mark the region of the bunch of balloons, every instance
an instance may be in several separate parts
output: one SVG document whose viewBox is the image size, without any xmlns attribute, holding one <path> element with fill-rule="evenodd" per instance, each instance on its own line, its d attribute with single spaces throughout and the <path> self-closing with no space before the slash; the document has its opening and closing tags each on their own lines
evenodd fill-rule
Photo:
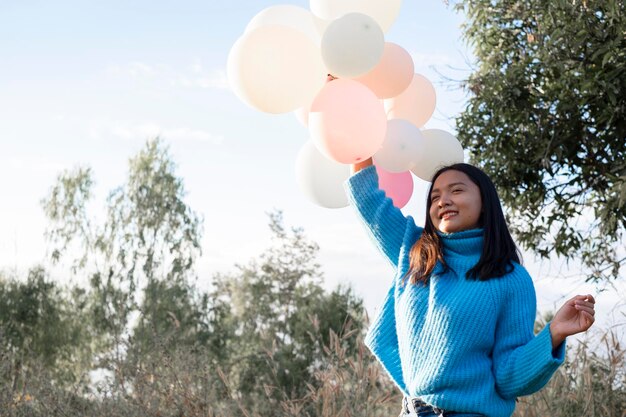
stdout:
<svg viewBox="0 0 626 417">
<path fill-rule="evenodd" d="M 256 109 L 270 113 L 295 112 L 296 117 L 309 129 L 311 140 L 302 147 L 296 162 L 297 179 L 302 191 L 316 204 L 329 208 L 339 208 L 349 205 L 342 184 L 350 175 L 349 165 L 372 157 L 378 173 L 380 186 L 399 208 L 407 204 L 413 192 L 412 173 L 426 181 L 430 180 L 438 166 L 463 161 L 463 150 L 458 140 L 450 133 L 437 129 L 422 129 L 435 110 L 436 96 L 432 83 L 422 75 L 414 73 L 414 63 L 409 53 L 399 45 L 385 41 L 384 33 L 389 29 L 399 13 L 401 0 L 310 0 L 310 10 L 291 5 L 276 5 L 263 10 L 251 20 L 242 36 L 235 42 L 228 57 L 227 72 L 231 87 L 240 99 Z"/>
</svg>

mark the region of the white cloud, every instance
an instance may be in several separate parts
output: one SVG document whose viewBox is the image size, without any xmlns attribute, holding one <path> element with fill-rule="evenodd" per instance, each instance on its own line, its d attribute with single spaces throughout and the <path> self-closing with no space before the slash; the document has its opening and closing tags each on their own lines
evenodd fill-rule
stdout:
<svg viewBox="0 0 626 417">
<path fill-rule="evenodd" d="M 229 89 L 228 81 L 225 70 L 215 70 L 205 73 L 204 73 L 199 65 L 194 65 L 192 71 L 194 72 L 193 76 L 182 75 L 172 83 L 175 85 L 191 88 L 195 87 L 205 89 Z"/>
<path fill-rule="evenodd" d="M 225 69 L 205 69 L 201 63 L 196 62 L 185 69 L 173 68 L 162 65 L 154 65 L 137 61 L 121 65 L 117 64 L 108 66 L 105 71 L 109 74 L 119 77 L 128 77 L 134 79 L 139 79 L 148 80 L 162 84 L 168 84 L 175 87 L 211 89 L 219 89 L 224 90 L 229 89 L 227 77 Z"/>
<path fill-rule="evenodd" d="M 221 135 L 216 135 L 206 131 L 198 129 L 194 129 L 186 127 L 176 127 L 172 128 L 164 127 L 152 122 L 132 125 L 117 123 L 110 126 L 109 131 L 112 135 L 125 140 L 133 140 L 138 139 L 142 140 L 158 136 L 170 141 L 189 141 L 209 143 L 215 145 L 221 145 L 225 138 Z"/>
<path fill-rule="evenodd" d="M 34 156 L 30 156 L 26 158 L 20 157 L 11 157 L 2 164 L 10 169 L 10 171 L 27 171 L 33 173 L 42 173 L 59 172 L 69 167 L 59 162 L 44 157 Z"/>
<path fill-rule="evenodd" d="M 141 62 L 136 61 L 123 65 L 111 65 L 106 68 L 107 73 L 119 76 L 129 76 L 133 78 L 152 76 L 157 75 L 162 69 L 155 66 L 151 65 Z"/>
</svg>

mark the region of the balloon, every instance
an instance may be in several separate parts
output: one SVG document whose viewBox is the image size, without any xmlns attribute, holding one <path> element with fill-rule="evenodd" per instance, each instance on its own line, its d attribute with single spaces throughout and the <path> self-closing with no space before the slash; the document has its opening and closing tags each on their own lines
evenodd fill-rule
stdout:
<svg viewBox="0 0 626 417">
<path fill-rule="evenodd" d="M 320 206 L 328 208 L 340 208 L 348 206 L 348 200 L 343 187 L 344 181 L 348 179 L 350 175 L 350 169 L 349 165 L 340 164 L 327 158 L 322 155 L 311 141 L 304 144 L 299 153 L 296 162 L 296 178 L 301 190 L 311 201 Z"/>
<path fill-rule="evenodd" d="M 402 93 L 395 97 L 385 100 L 385 107 L 388 119 L 403 119 L 408 120 L 418 127 L 422 127 L 430 118 L 434 112 L 436 103 L 436 96 L 434 87 L 427 78 L 419 74 L 415 74 L 410 84 Z"/>
<path fill-rule="evenodd" d="M 279 25 L 265 25 L 247 32 L 235 42 L 228 57 L 227 70 L 229 82 L 234 92 L 242 101 L 259 110 L 271 113 L 286 113 L 311 102 L 319 90 L 324 85 L 327 73 L 320 56 L 319 49 L 307 35 L 295 29 Z"/>
<path fill-rule="evenodd" d="M 408 121 L 400 119 L 388 120 L 386 136 L 381 149 L 373 156 L 373 160 L 376 165 L 394 173 L 408 171 L 412 168 L 415 161 L 424 151 L 425 140 L 420 129 L 416 127 Z"/>
<path fill-rule="evenodd" d="M 372 17 L 378 24 L 384 32 L 387 32 L 399 14 L 402 0 L 310 0 L 309 4 L 312 13 L 322 19 L 329 20 L 336 19 L 350 12 L 358 12 Z"/>
<path fill-rule="evenodd" d="M 305 127 L 308 127 L 308 120 L 309 116 L 310 106 L 304 106 L 299 108 L 294 111 L 294 115 L 299 122 Z"/>
<path fill-rule="evenodd" d="M 349 13 L 330 23 L 323 35 L 321 45 L 321 50 L 323 61 L 331 74 L 338 77 L 354 77 L 362 75 L 370 71 L 380 62 L 384 49 L 384 34 L 376 22 L 369 16 L 359 13 Z"/>
<path fill-rule="evenodd" d="M 357 82 L 349 79 L 337 79 L 326 84 L 312 103 L 309 115 L 309 129 L 313 140 L 318 149 L 326 156 L 331 159 L 344 164 L 351 164 L 369 158 L 378 151 L 384 142 L 387 124 L 383 106 L 373 93 L 368 88 Z"/>
<path fill-rule="evenodd" d="M 369 87 L 379 98 L 391 98 L 396 96 L 403 92 L 410 84 L 414 76 L 414 63 L 409 53 L 397 44 L 387 42 L 384 47 L 384 51 L 381 59 L 377 66 L 367 73 L 354 79 Z"/>
<path fill-rule="evenodd" d="M 379 188 L 384 191 L 387 196 L 392 199 L 394 206 L 401 208 L 405 206 L 409 201 L 413 192 L 414 185 L 412 176 L 410 171 L 399 173 L 391 173 L 376 165 L 376 169 L 379 180 Z"/>
<path fill-rule="evenodd" d="M 426 129 L 421 131 L 424 138 L 424 151 L 419 153 L 414 165 L 411 171 L 420 178 L 427 181 L 431 181 L 435 173 L 440 167 L 464 161 L 464 155 L 462 146 L 458 140 L 451 134 L 443 130 L 437 129 Z"/>
<path fill-rule="evenodd" d="M 309 103 L 309 104 L 299 108 L 294 111 L 294 115 L 299 122 L 305 127 L 308 127 L 308 123 L 309 113 L 311 109 L 311 103 Z M 327 77 L 326 82 L 330 82 L 336 78 L 329 74 Z"/>
<path fill-rule="evenodd" d="M 291 5 L 277 5 L 266 8 L 253 17 L 246 28 L 245 32 L 249 32 L 262 26 L 269 25 L 282 25 L 287 26 L 302 32 L 309 36 L 314 43 L 320 46 L 321 40 L 321 34 L 318 28 L 317 18 L 308 10 L 303 8 Z"/>
</svg>

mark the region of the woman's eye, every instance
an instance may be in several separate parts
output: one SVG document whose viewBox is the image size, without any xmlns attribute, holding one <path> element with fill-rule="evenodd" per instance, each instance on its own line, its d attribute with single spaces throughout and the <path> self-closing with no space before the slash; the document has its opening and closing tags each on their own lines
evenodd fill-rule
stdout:
<svg viewBox="0 0 626 417">
<path fill-rule="evenodd" d="M 457 189 L 453 190 L 453 193 L 459 192 L 463 191 L 460 189 Z"/>
<path fill-rule="evenodd" d="M 438 199 L 438 196 L 433 197 L 431 198 L 431 202 L 437 201 L 435 200 Z"/>
</svg>

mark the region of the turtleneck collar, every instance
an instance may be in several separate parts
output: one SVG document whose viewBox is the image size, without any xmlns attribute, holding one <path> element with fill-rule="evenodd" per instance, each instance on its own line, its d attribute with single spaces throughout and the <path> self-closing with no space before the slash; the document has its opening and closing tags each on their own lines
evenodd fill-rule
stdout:
<svg viewBox="0 0 626 417">
<path fill-rule="evenodd" d="M 476 256 L 480 256 L 482 253 L 484 241 L 484 229 L 480 228 L 473 229 L 450 233 L 444 233 L 437 230 L 436 232 L 441 238 L 445 255 Z"/>
</svg>

